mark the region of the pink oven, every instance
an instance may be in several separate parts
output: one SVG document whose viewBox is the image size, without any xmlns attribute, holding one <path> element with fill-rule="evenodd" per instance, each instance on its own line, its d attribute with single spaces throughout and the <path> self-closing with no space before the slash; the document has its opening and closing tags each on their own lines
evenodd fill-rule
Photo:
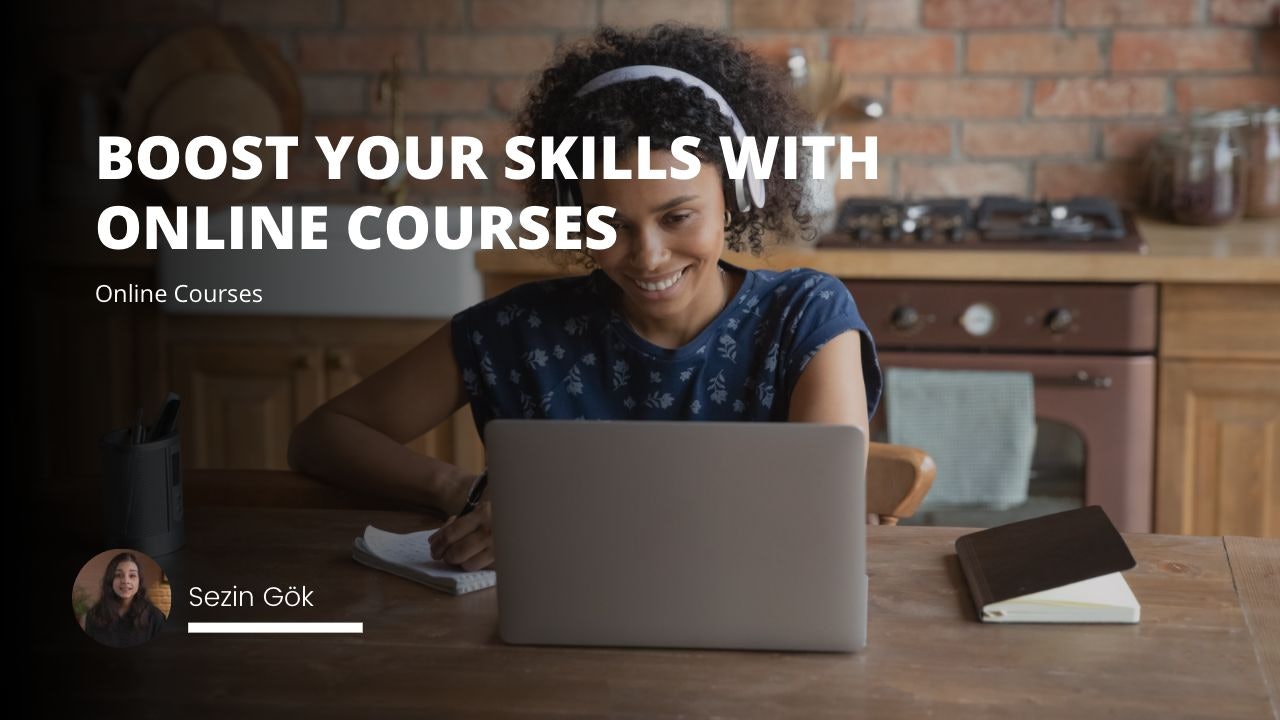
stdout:
<svg viewBox="0 0 1280 720">
<path fill-rule="evenodd" d="M 1084 505 L 1100 504 L 1122 532 L 1152 531 L 1157 291 L 1153 284 L 994 283 L 854 280 L 847 282 L 875 339 L 882 367 L 1025 371 L 1033 375 L 1037 436 L 1026 505 L 1000 512 L 979 507 L 922 512 L 906 523 L 985 527 Z M 922 201 L 914 205 L 861 200 L 846 204 L 841 213 L 842 235 L 826 237 L 821 245 L 951 249 L 1018 248 L 1144 251 L 1130 219 L 1107 202 L 1091 198 L 1073 207 L 988 197 L 973 218 L 965 201 Z M 885 440 L 885 415 L 892 410 L 893 397 L 887 395 L 872 425 L 873 439 Z M 941 255 L 931 252 L 929 262 L 940 262 Z M 1111 228 L 1111 232 L 1088 232 L 1090 228 Z"/>
</svg>

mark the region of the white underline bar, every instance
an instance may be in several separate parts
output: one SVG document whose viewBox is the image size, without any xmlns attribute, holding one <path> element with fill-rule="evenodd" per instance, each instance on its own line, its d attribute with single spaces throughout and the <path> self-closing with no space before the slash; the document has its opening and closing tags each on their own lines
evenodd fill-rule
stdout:
<svg viewBox="0 0 1280 720">
<path fill-rule="evenodd" d="M 363 622 L 189 622 L 188 627 L 188 634 L 363 634 Z"/>
</svg>

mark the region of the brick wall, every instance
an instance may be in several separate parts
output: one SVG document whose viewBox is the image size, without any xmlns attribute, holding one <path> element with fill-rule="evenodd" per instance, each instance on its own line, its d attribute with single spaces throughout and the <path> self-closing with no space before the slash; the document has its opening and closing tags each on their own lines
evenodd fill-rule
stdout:
<svg viewBox="0 0 1280 720">
<path fill-rule="evenodd" d="M 408 132 L 418 134 L 472 134 L 499 148 L 531 72 L 544 64 L 558 44 L 583 36 L 599 23 L 633 27 L 668 19 L 726 29 L 766 56 L 781 63 L 793 45 L 834 61 L 848 73 L 850 91 L 884 98 L 888 116 L 873 126 L 839 123 L 837 131 L 880 136 L 881 180 L 842 182 L 840 195 L 1013 193 L 1038 195 L 1107 194 L 1126 200 L 1136 194 L 1138 154 L 1158 128 L 1194 108 L 1218 108 L 1253 102 L 1280 103 L 1280 0 L 140 0 L 80 1 L 49 6 L 45 17 L 45 67 L 89 74 L 121 87 L 146 50 L 175 29 L 215 21 L 244 25 L 273 40 L 298 71 L 307 107 L 304 134 L 387 134 L 387 110 L 374 100 L 375 78 L 399 52 L 407 74 Z M 318 152 L 304 152 L 295 163 L 293 179 L 268 189 L 267 196 L 283 200 L 372 201 L 377 195 L 353 175 L 340 183 L 326 180 Z M 458 203 L 487 199 L 518 204 L 517 187 L 499 178 L 481 182 L 432 181 L 414 186 L 414 201 Z"/>
</svg>

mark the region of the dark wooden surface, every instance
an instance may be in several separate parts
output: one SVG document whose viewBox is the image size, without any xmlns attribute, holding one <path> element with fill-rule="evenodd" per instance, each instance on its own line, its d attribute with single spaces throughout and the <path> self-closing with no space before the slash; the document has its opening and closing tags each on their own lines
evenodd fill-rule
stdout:
<svg viewBox="0 0 1280 720">
<path fill-rule="evenodd" d="M 1224 544 L 1230 563 L 1242 609 L 1253 640 L 1272 701 L 1273 713 L 1280 718 L 1280 540 L 1250 537 L 1233 537 L 1224 537 Z"/>
<path fill-rule="evenodd" d="M 159 639 L 130 650 L 104 649 L 81 633 L 69 609 L 70 585 L 79 566 L 96 552 L 92 515 L 66 524 L 41 546 L 35 576 L 65 602 L 33 603 L 35 692 L 46 710 L 123 717 L 294 717 L 682 717 L 1197 718 L 1265 718 L 1275 715 L 1258 640 L 1263 629 L 1249 625 L 1223 537 L 1126 536 L 1139 567 L 1125 575 L 1142 605 L 1142 623 L 1129 626 L 984 625 L 977 622 L 952 547 L 961 529 L 869 526 L 870 645 L 855 655 L 754 652 L 506 647 L 496 636 L 496 594 L 492 589 L 456 598 L 357 564 L 350 558 L 351 541 L 368 523 L 399 532 L 430 527 L 433 521 L 419 514 L 362 510 L 189 507 L 187 546 L 160 560 L 174 583 L 174 609 Z M 363 621 L 361 636 L 187 636 L 186 623 L 195 620 Z M 298 610 L 188 607 L 188 591 L 194 584 L 209 589 L 307 585 L 316 607 Z M 1246 613 L 1255 620 L 1276 617 L 1275 577 L 1252 579 Z M 1280 541 L 1249 542 L 1250 557 L 1274 567 Z"/>
</svg>

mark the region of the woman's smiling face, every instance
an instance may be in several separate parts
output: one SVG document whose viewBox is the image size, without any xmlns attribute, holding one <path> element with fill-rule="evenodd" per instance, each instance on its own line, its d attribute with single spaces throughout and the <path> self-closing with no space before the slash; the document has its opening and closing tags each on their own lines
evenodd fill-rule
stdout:
<svg viewBox="0 0 1280 720">
<path fill-rule="evenodd" d="M 580 184 L 584 207 L 609 206 L 617 210 L 612 222 L 618 235 L 613 247 L 592 253 L 592 258 L 622 291 L 623 310 L 635 326 L 673 337 L 696 331 L 718 313 L 725 300 L 725 286 L 717 265 L 724 248 L 725 206 L 719 167 L 711 162 L 701 162 L 699 175 L 687 180 L 670 179 L 672 167 L 683 168 L 667 150 L 652 151 L 650 167 L 667 171 L 667 179 L 583 180 Z M 636 151 L 618 159 L 618 169 L 630 169 L 634 178 L 639 172 Z"/>
<path fill-rule="evenodd" d="M 123 601 L 129 602 L 136 594 L 140 583 L 138 566 L 134 562 L 127 560 L 123 560 L 117 565 L 113 579 L 112 586 L 117 596 Z"/>
</svg>

